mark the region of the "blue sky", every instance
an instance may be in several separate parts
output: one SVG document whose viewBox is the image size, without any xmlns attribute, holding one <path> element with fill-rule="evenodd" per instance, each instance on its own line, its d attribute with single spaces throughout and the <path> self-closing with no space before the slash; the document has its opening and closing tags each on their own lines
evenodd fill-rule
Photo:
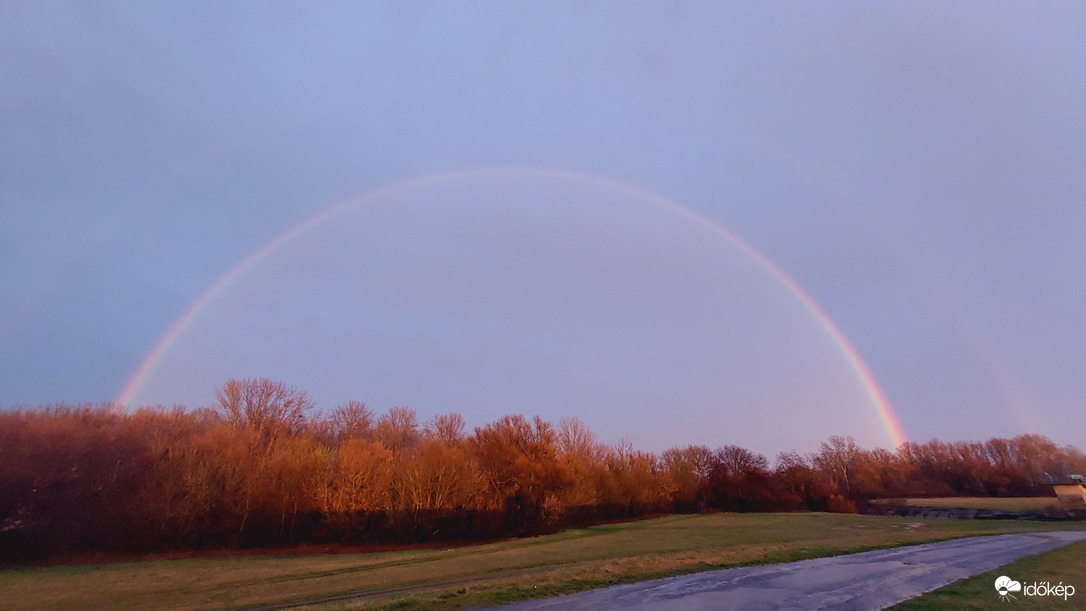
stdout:
<svg viewBox="0 0 1086 611">
<path fill-rule="evenodd" d="M 980 439 L 1035 431 L 1079 445 L 1084 416 L 1086 236 L 1086 73 L 1082 6 L 1074 3 L 832 3 L 781 5 L 650 2 L 570 3 L 4 2 L 0 14 L 0 405 L 112 400 L 162 336 L 202 293 L 252 252 L 322 210 L 376 188 L 466 168 L 538 165 L 626 184 L 684 206 L 731 230 L 794 279 L 841 329 L 877 378 L 910 438 Z M 227 377 L 267 374 L 307 389 L 325 408 L 352 397 L 381 410 L 406 402 L 421 415 L 461 410 L 473 425 L 504 412 L 582 415 L 609 442 L 624 436 L 652 450 L 678 442 L 737 443 L 764 451 L 815 448 L 824 430 L 802 424 L 811 420 L 872 445 L 886 443 L 831 340 L 735 247 L 650 201 L 582 183 L 525 179 L 536 192 L 486 177 L 406 192 L 399 221 L 364 207 L 295 239 L 221 294 L 163 362 L 156 402 L 203 403 Z M 555 298 L 545 324 L 533 325 L 513 285 Z M 646 329 L 665 329 L 649 358 L 627 344 Z M 371 345 L 322 349 L 355 326 L 365 329 Z M 629 305 L 632 289 L 677 296 L 656 307 Z M 285 353 L 306 354 L 305 365 L 259 360 Z M 710 351 L 714 332 L 733 339 Z M 717 309 L 683 309 L 702 298 Z M 364 234 L 371 250 L 348 248 Z M 626 209 L 644 209 L 649 217 L 626 218 Z M 439 292 L 443 282 L 473 291 Z M 567 194 L 555 204 L 538 192 Z"/>
</svg>

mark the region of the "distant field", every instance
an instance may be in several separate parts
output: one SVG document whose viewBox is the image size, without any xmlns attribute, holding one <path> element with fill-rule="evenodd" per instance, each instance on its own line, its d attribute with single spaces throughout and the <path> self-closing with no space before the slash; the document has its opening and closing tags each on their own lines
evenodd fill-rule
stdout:
<svg viewBox="0 0 1086 611">
<path fill-rule="evenodd" d="M 398 608 L 457 607 L 483 605 L 700 570 L 748 564 L 779 562 L 972 535 L 1084 528 L 1082 523 L 932 520 L 835 514 L 798 513 L 790 514 L 717 514 L 671 516 L 652 520 L 579 529 L 548 536 L 463 547 L 360 554 L 296 556 L 239 556 L 0 570 L 0 609 L 214 608 L 311 600 L 349 594 L 354 600 L 322 603 L 331 606 L 394 606 Z"/>
<path fill-rule="evenodd" d="M 1058 505 L 1058 499 L 1054 496 L 1049 497 L 1022 497 L 1000 498 L 952 497 L 906 499 L 906 504 L 911 506 L 980 509 L 1013 512 L 1038 512 L 1050 507 Z"/>
<path fill-rule="evenodd" d="M 991 609 L 1002 603 L 995 590 L 994 583 L 997 578 L 1005 575 L 1025 585 L 1048 581 L 1051 585 L 1070 584 L 1076 588 L 1075 594 L 1066 600 L 1052 596 L 1040 597 L 1029 597 L 1020 592 L 1012 594 L 1017 598 L 1011 601 L 1016 609 L 1061 609 L 1083 608 L 1086 600 L 1086 541 L 1068 546 L 1040 555 L 1024 558 L 1001 568 L 963 580 L 892 607 L 892 611 L 923 611 L 949 609 Z"/>
</svg>

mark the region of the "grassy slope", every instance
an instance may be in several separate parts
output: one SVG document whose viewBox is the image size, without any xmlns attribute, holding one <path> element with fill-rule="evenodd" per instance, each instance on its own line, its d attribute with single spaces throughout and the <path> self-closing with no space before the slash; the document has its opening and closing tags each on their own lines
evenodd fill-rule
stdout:
<svg viewBox="0 0 1086 611">
<path fill-rule="evenodd" d="M 309 600 L 344 593 L 369 594 L 369 602 L 388 602 L 408 608 L 417 605 L 451 607 L 484 604 L 724 566 L 785 561 L 978 534 L 1082 528 L 1082 523 L 1061 525 L 1051 523 L 932 520 L 849 515 L 847 514 L 722 514 L 673 516 L 640 522 L 591 527 L 542 537 L 455 548 L 340 555 L 219 557 L 9 570 L 0 571 L 0 609 L 85 608 L 198 608 Z"/>
<path fill-rule="evenodd" d="M 1053 585 L 1061 583 L 1075 586 L 1076 593 L 1066 600 L 1052 596 L 1044 597 L 1029 597 L 1020 592 L 1014 594 L 1013 607 L 1007 605 L 1007 609 L 1080 609 L 1086 607 L 1086 542 L 1080 542 L 1043 554 L 1022 559 L 1001 568 L 963 580 L 893 607 L 893 611 L 920 611 L 954 609 L 990 609 L 1002 604 L 994 588 L 996 578 L 1005 575 L 1025 585 L 1047 581 Z"/>
</svg>

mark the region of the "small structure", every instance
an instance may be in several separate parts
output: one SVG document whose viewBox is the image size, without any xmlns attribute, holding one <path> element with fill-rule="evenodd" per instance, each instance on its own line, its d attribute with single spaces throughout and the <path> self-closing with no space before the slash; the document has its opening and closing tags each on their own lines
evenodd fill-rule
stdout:
<svg viewBox="0 0 1086 611">
<path fill-rule="evenodd" d="M 1069 475 L 1066 481 L 1053 484 L 1054 491 L 1058 499 L 1061 506 L 1068 509 L 1075 508 L 1086 508 L 1086 487 L 1083 476 L 1079 474 Z"/>
</svg>

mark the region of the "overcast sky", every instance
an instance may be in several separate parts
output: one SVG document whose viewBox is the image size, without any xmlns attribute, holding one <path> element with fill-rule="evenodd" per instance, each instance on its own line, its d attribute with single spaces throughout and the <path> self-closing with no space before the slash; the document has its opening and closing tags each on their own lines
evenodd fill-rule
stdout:
<svg viewBox="0 0 1086 611">
<path fill-rule="evenodd" d="M 677 443 L 740 444 L 764 452 L 811 450 L 829 433 L 851 434 L 868 447 L 892 443 L 852 362 L 824 324 L 765 262 L 777 267 L 820 307 L 874 375 L 909 439 L 981 439 L 1035 432 L 1082 447 L 1086 377 L 1086 8 L 1081 3 L 359 2 L 5 2 L 0 11 L 0 405 L 115 400 L 155 346 L 203 294 L 235 270 L 174 341 L 133 397 L 136 402 L 202 404 L 229 377 L 269 376 L 304 389 L 325 409 L 355 398 L 379 411 L 406 404 L 426 417 L 455 410 L 476 426 L 504 413 L 581 416 L 609 443 L 624 437 L 656 451 Z M 337 204 L 342 212 L 282 237 Z M 244 270 L 236 266 L 280 237 Z"/>
</svg>

